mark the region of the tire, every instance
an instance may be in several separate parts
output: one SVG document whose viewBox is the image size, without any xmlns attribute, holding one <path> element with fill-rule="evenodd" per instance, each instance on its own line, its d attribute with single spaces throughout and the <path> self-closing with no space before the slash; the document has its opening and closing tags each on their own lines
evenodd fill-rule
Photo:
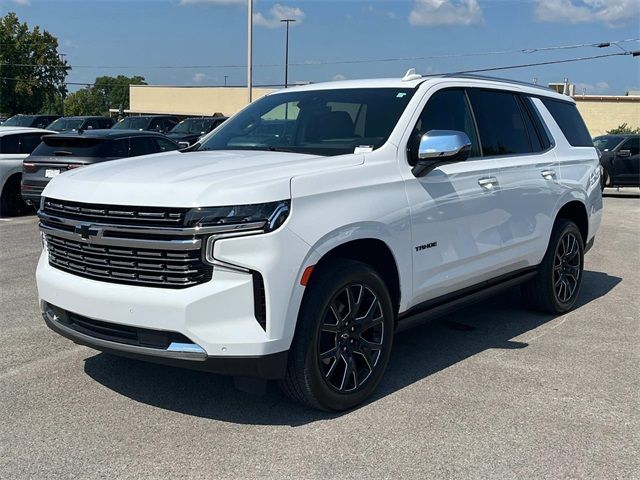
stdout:
<svg viewBox="0 0 640 480">
<path fill-rule="evenodd" d="M 349 409 L 363 402 L 373 393 L 384 373 L 390 357 L 395 319 L 391 299 L 386 286 L 379 274 L 367 264 L 349 260 L 338 260 L 314 273 L 305 293 L 298 318 L 296 330 L 289 354 L 286 376 L 281 382 L 282 389 L 292 399 L 307 406 L 327 411 L 341 411 Z"/>
<path fill-rule="evenodd" d="M 567 219 L 559 218 L 555 223 L 547 251 L 535 277 L 523 285 L 522 290 L 525 303 L 531 309 L 543 312 L 556 314 L 568 312 L 574 305 L 579 293 L 583 275 L 584 261 L 584 244 L 580 231 L 575 223 Z"/>
<path fill-rule="evenodd" d="M 15 175 L 10 177 L 5 184 L 0 197 L 0 215 L 4 217 L 21 215 L 26 212 L 28 208 L 21 195 L 20 184 L 21 179 L 19 175 Z"/>
</svg>

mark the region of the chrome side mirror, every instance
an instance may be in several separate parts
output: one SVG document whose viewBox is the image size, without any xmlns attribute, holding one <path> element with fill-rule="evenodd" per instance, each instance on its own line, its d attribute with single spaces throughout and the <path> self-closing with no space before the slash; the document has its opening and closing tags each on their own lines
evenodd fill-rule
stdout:
<svg viewBox="0 0 640 480">
<path fill-rule="evenodd" d="M 471 142 L 467 134 L 461 131 L 445 130 L 431 130 L 421 137 L 418 152 L 418 161 L 411 172 L 417 177 L 423 176 L 437 167 L 442 165 L 466 160 L 469 156 L 471 149 Z"/>
</svg>

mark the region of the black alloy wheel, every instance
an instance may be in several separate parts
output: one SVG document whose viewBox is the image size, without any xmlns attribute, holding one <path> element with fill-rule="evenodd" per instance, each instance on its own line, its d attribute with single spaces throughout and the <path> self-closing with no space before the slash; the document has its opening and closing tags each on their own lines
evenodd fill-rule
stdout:
<svg viewBox="0 0 640 480">
<path fill-rule="evenodd" d="M 338 392 L 352 392 L 362 388 L 371 377 L 380 359 L 385 334 L 384 313 L 379 299 L 371 289 L 361 284 L 354 283 L 347 286 L 334 296 L 323 316 L 323 322 L 318 341 L 317 353 L 324 379 L 331 388 Z"/>
<path fill-rule="evenodd" d="M 567 232 L 561 239 L 557 246 L 554 260 L 553 277 L 555 293 L 559 301 L 563 303 L 569 302 L 575 293 L 580 283 L 582 260 L 580 253 L 579 241 L 573 232 Z"/>
</svg>

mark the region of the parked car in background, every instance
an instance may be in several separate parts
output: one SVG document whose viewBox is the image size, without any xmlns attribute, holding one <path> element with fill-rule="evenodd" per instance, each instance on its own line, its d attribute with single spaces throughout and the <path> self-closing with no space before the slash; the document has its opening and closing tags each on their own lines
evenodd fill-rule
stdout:
<svg viewBox="0 0 640 480">
<path fill-rule="evenodd" d="M 0 117 L 0 127 L 7 119 L 6 117 Z"/>
<path fill-rule="evenodd" d="M 201 137 L 207 134 L 227 120 L 227 117 L 215 116 L 217 117 L 200 117 L 186 118 L 176 125 L 172 130 L 167 133 L 168 137 L 185 146 L 189 146 L 195 143 Z"/>
<path fill-rule="evenodd" d="M 23 127 L 11 127 L 1 126 L 0 131 L 0 216 L 13 216 L 21 214 L 27 209 L 21 195 L 22 161 L 41 143 L 41 136 L 54 133 L 46 130 Z"/>
<path fill-rule="evenodd" d="M 113 118 L 101 116 L 72 116 L 70 117 L 63 117 L 59 118 L 50 124 L 46 129 L 61 132 L 95 129 L 111 129 L 115 123 Z"/>
<path fill-rule="evenodd" d="M 534 85 L 469 76 L 420 76 L 410 71 L 404 78 L 333 82 L 290 88 L 259 98 L 207 136 L 197 148 L 87 168 L 61 175 L 47 186 L 39 215 L 45 245 L 36 273 L 41 308 L 48 327 L 78 343 L 124 356 L 238 376 L 238 386 L 249 388 L 249 377 L 280 380 L 285 392 L 300 403 L 326 410 L 346 410 L 366 400 L 380 383 L 392 350 L 395 332 L 520 283 L 527 307 L 556 315 L 572 310 L 580 293 L 585 253 L 592 246 L 602 215 L 598 153 L 572 98 Z"/>
<path fill-rule="evenodd" d="M 51 179 L 64 172 L 96 163 L 127 157 L 132 157 L 176 150 L 180 148 L 178 144 L 164 135 L 152 132 L 146 132 L 109 129 L 105 130 L 89 130 L 79 133 L 68 133 L 43 136 L 42 142 L 22 164 L 22 197 L 29 205 L 38 205 L 42 191 Z"/>
<path fill-rule="evenodd" d="M 148 131 L 152 131 L 162 133 L 167 133 L 179 122 L 176 116 L 156 115 L 149 115 L 147 116 L 133 116 L 127 117 L 115 124 L 112 128 L 117 129 L 131 130 Z"/>
<path fill-rule="evenodd" d="M 25 115 L 19 114 L 7 119 L 1 126 L 24 127 L 28 127 L 44 129 L 48 127 L 51 123 L 60 117 L 60 115 Z"/>
<path fill-rule="evenodd" d="M 609 187 L 640 186 L 640 135 L 636 134 L 612 134 L 595 137 L 593 141 L 597 149 L 601 152 L 600 163 L 602 168 L 601 177 L 601 188 Z"/>
</svg>

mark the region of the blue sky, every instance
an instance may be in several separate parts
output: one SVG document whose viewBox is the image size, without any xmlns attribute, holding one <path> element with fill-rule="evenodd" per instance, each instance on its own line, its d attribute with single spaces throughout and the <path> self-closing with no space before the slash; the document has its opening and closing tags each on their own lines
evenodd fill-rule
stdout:
<svg viewBox="0 0 640 480">
<path fill-rule="evenodd" d="M 256 0 L 254 25 L 254 83 L 274 84 L 283 82 L 284 29 L 278 21 L 283 15 L 299 19 L 290 32 L 290 81 L 323 81 L 339 78 L 402 76 L 408 68 L 415 67 L 419 73 L 435 73 L 578 57 L 621 51 L 616 46 L 600 50 L 593 47 L 530 53 L 466 56 L 459 55 L 640 38 L 640 2 L 636 0 L 463 0 L 362 1 L 350 0 L 278 1 Z M 57 36 L 70 64 L 75 66 L 67 80 L 73 82 L 91 82 L 97 75 L 140 74 L 152 84 L 198 85 L 220 85 L 227 74 L 229 84 L 244 84 L 246 77 L 245 69 L 232 67 L 246 64 L 246 0 L 0 0 L 0 15 L 12 10 L 31 26 L 38 25 Z M 543 84 L 568 78 L 589 94 L 622 94 L 631 89 L 640 89 L 640 57 L 625 56 L 583 62 L 498 72 L 500 76 L 529 81 L 535 77 Z M 220 66 L 215 68 L 181 68 L 161 69 L 157 66 Z M 406 60 L 362 63 L 334 63 L 399 58 Z M 638 41 L 620 44 L 628 50 L 640 50 Z M 432 58 L 452 54 L 450 58 Z"/>
</svg>

